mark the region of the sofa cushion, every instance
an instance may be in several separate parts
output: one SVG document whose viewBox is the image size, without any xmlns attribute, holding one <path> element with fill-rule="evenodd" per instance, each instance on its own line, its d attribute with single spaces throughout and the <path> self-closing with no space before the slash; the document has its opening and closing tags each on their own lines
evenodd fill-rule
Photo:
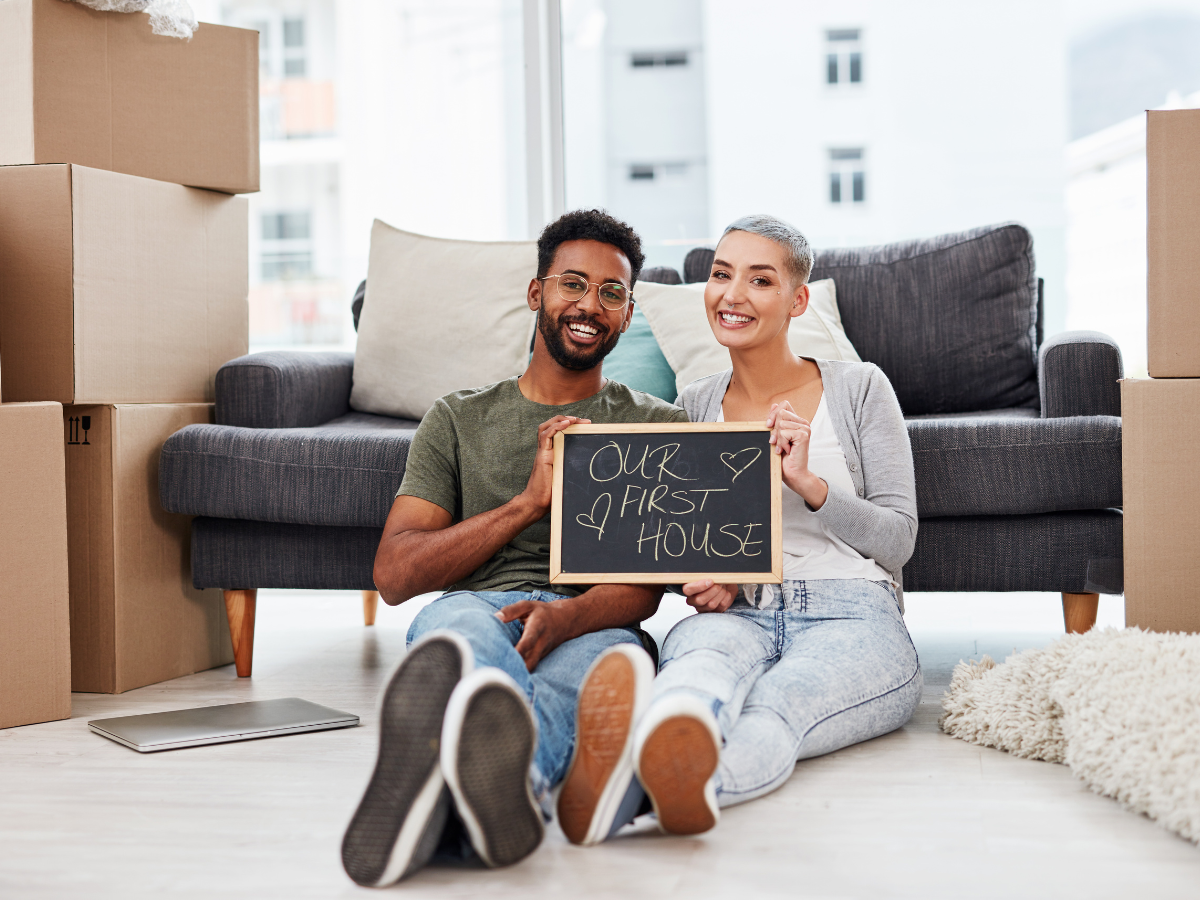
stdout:
<svg viewBox="0 0 1200 900">
<path fill-rule="evenodd" d="M 602 372 L 605 376 L 635 389 L 660 398 L 671 404 L 677 397 L 676 376 L 661 349 L 641 308 L 635 304 L 629 328 L 619 339 L 617 344 L 604 360 Z"/>
<path fill-rule="evenodd" d="M 525 369 L 537 319 L 526 303 L 527 288 L 537 268 L 536 242 L 482 242 L 441 239 L 405 232 L 376 220 L 372 229 L 368 278 L 360 317 L 350 405 L 356 411 L 420 419 L 438 398 L 453 391 L 490 384 L 521 373 Z"/>
<path fill-rule="evenodd" d="M 863 360 L 875 363 L 889 376 L 905 415 L 1038 406 L 1037 359 L 1037 290 L 1031 234 L 1021 225 L 1005 223 L 926 239 L 862 248 L 817 250 L 811 280 L 831 278 L 836 282 L 838 306 L 845 332 Z M 697 247 L 685 259 L 684 281 L 697 280 L 711 266 L 713 251 Z"/>
<path fill-rule="evenodd" d="M 1017 409 L 974 414 L 919 417 L 907 421 L 913 456 L 920 518 L 979 515 L 1008 515 L 1103 509 L 1122 506 L 1121 463 L 1121 419 L 1109 416 L 1041 419 L 1031 410 Z"/>
<path fill-rule="evenodd" d="M 890 378 L 904 412 L 908 415 L 1038 406 L 1036 326 L 1037 294 L 1032 238 L 1024 226 L 1009 224 L 876 247 L 818 251 L 812 278 L 835 278 L 844 329 L 863 359 L 876 363 Z"/>
<path fill-rule="evenodd" d="M 320 426 L 307 428 L 253 429 L 214 425 L 190 426 L 171 436 L 164 445 L 160 460 L 160 497 L 167 512 L 267 522 L 338 526 L 383 526 L 403 476 L 409 446 L 418 422 L 351 412 Z"/>
</svg>

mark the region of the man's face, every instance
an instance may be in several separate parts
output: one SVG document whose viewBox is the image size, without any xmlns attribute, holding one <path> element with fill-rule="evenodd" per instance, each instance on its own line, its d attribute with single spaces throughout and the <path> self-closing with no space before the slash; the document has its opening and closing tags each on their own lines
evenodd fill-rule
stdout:
<svg viewBox="0 0 1200 900">
<path fill-rule="evenodd" d="M 552 276 L 571 274 L 580 276 L 590 284 L 587 294 L 576 302 L 565 301 L 558 291 L 559 278 L 551 277 L 530 284 L 529 303 L 538 310 L 538 330 L 551 357 L 563 368 L 579 371 L 595 368 L 615 346 L 632 315 L 632 302 L 617 310 L 609 310 L 599 302 L 598 287 L 610 281 L 631 288 L 631 267 L 624 253 L 612 245 L 592 240 L 566 241 L 558 247 L 547 275 Z"/>
</svg>

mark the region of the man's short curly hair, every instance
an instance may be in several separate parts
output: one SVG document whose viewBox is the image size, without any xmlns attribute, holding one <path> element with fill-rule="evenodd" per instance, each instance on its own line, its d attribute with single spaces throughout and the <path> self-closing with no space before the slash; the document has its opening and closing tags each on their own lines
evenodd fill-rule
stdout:
<svg viewBox="0 0 1200 900">
<path fill-rule="evenodd" d="M 610 215 L 604 210 L 572 210 L 545 227 L 537 240 L 538 258 L 538 278 L 547 276 L 557 248 L 564 242 L 576 240 L 593 240 L 614 246 L 627 257 L 631 268 L 631 288 L 637 280 L 644 263 L 641 240 L 632 227 Z"/>
</svg>

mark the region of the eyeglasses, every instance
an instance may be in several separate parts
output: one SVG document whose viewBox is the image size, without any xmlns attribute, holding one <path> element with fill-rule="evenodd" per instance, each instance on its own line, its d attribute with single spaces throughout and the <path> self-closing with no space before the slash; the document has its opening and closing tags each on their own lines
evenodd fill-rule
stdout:
<svg viewBox="0 0 1200 900">
<path fill-rule="evenodd" d="M 592 286 L 584 277 L 571 273 L 547 276 L 539 280 L 558 279 L 558 293 L 565 301 L 574 303 L 583 299 Z M 622 285 L 613 281 L 597 285 L 598 298 L 604 308 L 615 311 L 623 308 L 633 297 L 632 293 Z"/>
</svg>

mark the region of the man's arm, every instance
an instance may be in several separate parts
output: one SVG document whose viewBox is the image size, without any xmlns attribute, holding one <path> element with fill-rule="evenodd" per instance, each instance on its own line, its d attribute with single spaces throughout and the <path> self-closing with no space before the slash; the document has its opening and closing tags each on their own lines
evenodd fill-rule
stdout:
<svg viewBox="0 0 1200 900">
<path fill-rule="evenodd" d="M 538 448 L 529 481 L 524 491 L 502 506 L 452 525 L 452 514 L 435 503 L 411 496 L 398 496 L 389 514 L 374 564 L 373 575 L 376 586 L 386 603 L 396 605 L 422 593 L 444 589 L 469 575 L 494 556 L 498 550 L 548 513 L 551 501 L 553 478 L 553 438 L 556 433 L 575 423 L 585 423 L 589 420 L 559 415 L 539 427 Z"/>
<path fill-rule="evenodd" d="M 420 594 L 443 589 L 465 578 L 493 557 L 497 551 L 544 515 L 519 495 L 507 504 L 453 525 L 450 513 L 434 503 L 412 496 L 397 497 L 389 514 L 375 560 L 373 572 L 375 584 L 386 603 L 396 605 Z"/>
</svg>

